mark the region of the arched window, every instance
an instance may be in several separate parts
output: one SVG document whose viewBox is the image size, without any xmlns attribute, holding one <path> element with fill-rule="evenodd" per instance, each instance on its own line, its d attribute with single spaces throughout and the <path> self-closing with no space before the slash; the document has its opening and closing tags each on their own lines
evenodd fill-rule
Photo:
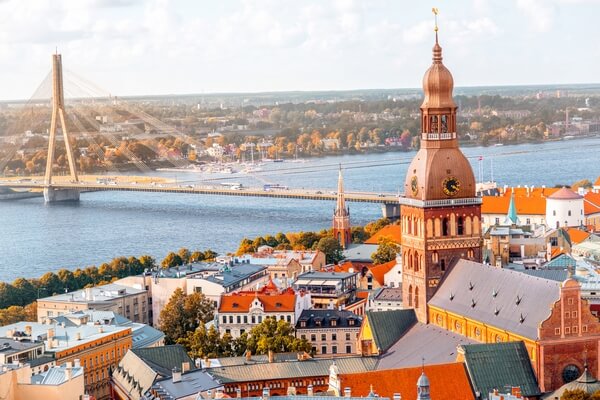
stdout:
<svg viewBox="0 0 600 400">
<path fill-rule="evenodd" d="M 448 118 L 446 115 L 442 115 L 441 118 L 441 132 L 443 133 L 447 133 L 448 131 Z"/>
<path fill-rule="evenodd" d="M 409 267 L 410 269 L 414 269 L 414 264 L 413 257 L 412 253 L 409 253 Z"/>
<path fill-rule="evenodd" d="M 553 210 L 553 216 L 556 216 L 556 210 Z"/>
<path fill-rule="evenodd" d="M 468 249 L 467 254 L 467 258 L 472 259 L 474 258 L 474 250 L 472 249 Z"/>
<path fill-rule="evenodd" d="M 419 286 L 415 287 L 415 291 L 414 300 L 415 308 L 419 308 Z"/>
<path fill-rule="evenodd" d="M 433 263 L 437 263 L 439 260 L 439 255 L 437 251 L 434 251 L 432 254 L 432 261 Z"/>
<path fill-rule="evenodd" d="M 412 307 L 413 301 L 413 297 L 412 299 L 413 294 L 412 285 L 409 285 L 408 302 L 409 307 Z"/>
<path fill-rule="evenodd" d="M 430 132 L 433 133 L 437 133 L 438 131 L 438 117 L 436 116 L 431 116 L 430 119 L 431 122 L 430 127 Z"/>
<path fill-rule="evenodd" d="M 443 258 L 440 263 L 440 267 L 442 272 L 444 272 L 446 267 L 445 261 Z"/>
<path fill-rule="evenodd" d="M 448 236 L 449 234 L 449 222 L 448 218 L 445 217 L 442 222 L 442 236 Z"/>
<path fill-rule="evenodd" d="M 419 271 L 419 256 L 417 252 L 414 257 L 414 269 L 415 271 Z"/>
<path fill-rule="evenodd" d="M 568 216 L 571 216 L 571 210 L 568 210 Z"/>
<path fill-rule="evenodd" d="M 464 233 L 464 224 L 463 217 L 461 216 L 459 216 L 457 220 L 457 235 L 463 235 Z"/>
</svg>

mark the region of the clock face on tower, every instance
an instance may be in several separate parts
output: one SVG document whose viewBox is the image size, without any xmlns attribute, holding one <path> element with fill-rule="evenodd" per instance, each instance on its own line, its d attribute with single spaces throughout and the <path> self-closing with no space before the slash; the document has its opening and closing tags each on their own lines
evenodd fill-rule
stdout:
<svg viewBox="0 0 600 400">
<path fill-rule="evenodd" d="M 411 179 L 411 183 L 410 181 L 411 186 L 411 190 L 412 194 L 416 196 L 418 192 L 418 179 L 416 175 L 414 175 Z"/>
<path fill-rule="evenodd" d="M 446 178 L 445 178 L 442 183 L 442 188 L 444 193 L 449 196 L 453 196 L 457 194 L 459 192 L 460 188 L 460 181 L 455 177 L 450 176 Z"/>
</svg>

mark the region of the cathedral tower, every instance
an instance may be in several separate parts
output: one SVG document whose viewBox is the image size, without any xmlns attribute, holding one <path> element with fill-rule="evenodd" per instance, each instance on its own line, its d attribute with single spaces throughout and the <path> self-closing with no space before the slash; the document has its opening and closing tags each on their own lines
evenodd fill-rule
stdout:
<svg viewBox="0 0 600 400">
<path fill-rule="evenodd" d="M 405 197 L 401 199 L 403 302 L 405 307 L 414 308 L 420 322 L 427 322 L 427 302 L 433 295 L 446 270 L 461 258 L 481 262 L 482 245 L 481 232 L 481 198 L 476 197 L 476 183 L 471 165 L 458 147 L 456 124 L 457 107 L 453 100 L 453 77 L 442 61 L 442 49 L 438 42 L 437 23 L 436 23 L 432 65 L 426 72 L 423 79 L 424 100 L 421 106 L 421 147 L 409 166 L 405 181 Z"/>
<path fill-rule="evenodd" d="M 349 208 L 346 207 L 344 193 L 342 171 L 340 165 L 338 181 L 337 199 L 336 206 L 333 217 L 333 234 L 343 248 L 346 248 L 352 241 Z"/>
</svg>

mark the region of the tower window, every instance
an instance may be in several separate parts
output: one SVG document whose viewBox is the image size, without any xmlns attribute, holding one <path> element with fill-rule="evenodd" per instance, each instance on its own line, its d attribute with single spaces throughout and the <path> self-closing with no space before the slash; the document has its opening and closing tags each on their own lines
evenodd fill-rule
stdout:
<svg viewBox="0 0 600 400">
<path fill-rule="evenodd" d="M 556 216 L 556 210 L 553 210 L 553 216 Z"/>
<path fill-rule="evenodd" d="M 568 216 L 571 216 L 571 210 L 568 210 Z"/>
<path fill-rule="evenodd" d="M 408 302 L 409 307 L 412 307 L 413 302 L 412 298 L 413 292 L 412 285 L 409 285 Z"/>
<path fill-rule="evenodd" d="M 419 292 L 419 286 L 415 287 L 415 294 L 414 298 L 415 308 L 419 308 L 419 298 L 418 300 Z"/>
<path fill-rule="evenodd" d="M 430 120 L 431 122 L 430 132 L 433 133 L 437 133 L 438 131 L 438 117 L 436 116 L 432 116 Z"/>
<path fill-rule="evenodd" d="M 441 118 L 441 132 L 443 133 L 447 133 L 448 131 L 448 119 L 446 115 L 442 115 Z"/>
<path fill-rule="evenodd" d="M 464 233 L 464 223 L 463 218 L 464 217 L 460 216 L 457 221 L 457 234 L 459 235 L 463 235 Z"/>
<path fill-rule="evenodd" d="M 449 234 L 449 222 L 448 218 L 444 218 L 442 222 L 442 236 L 448 236 Z"/>
<path fill-rule="evenodd" d="M 442 259 L 440 265 L 441 271 L 444 272 L 445 270 L 446 264 L 445 266 L 445 261 L 446 260 Z"/>
</svg>

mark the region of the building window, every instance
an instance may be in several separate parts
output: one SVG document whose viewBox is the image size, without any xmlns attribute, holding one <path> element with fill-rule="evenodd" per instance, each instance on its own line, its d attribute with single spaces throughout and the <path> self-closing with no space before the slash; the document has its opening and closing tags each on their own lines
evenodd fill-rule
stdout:
<svg viewBox="0 0 600 400">
<path fill-rule="evenodd" d="M 304 334 L 302 334 L 301 337 L 302 340 L 306 340 L 306 335 Z"/>
<path fill-rule="evenodd" d="M 442 235 L 444 236 L 448 236 L 449 234 L 449 222 L 448 218 L 443 218 L 442 225 Z"/>
<path fill-rule="evenodd" d="M 565 317 L 566 319 L 570 318 L 570 312 L 566 311 L 568 312 L 565 312 Z"/>
<path fill-rule="evenodd" d="M 556 237 L 551 237 L 550 239 L 550 243 L 552 247 L 554 247 L 558 246 L 558 238 Z"/>
<path fill-rule="evenodd" d="M 334 320 L 331 320 L 331 326 L 333 327 L 337 326 L 337 322 L 334 318 Z"/>
<path fill-rule="evenodd" d="M 577 311 L 573 311 L 572 313 L 572 317 L 575 318 L 577 318 L 578 314 L 577 315 Z"/>
<path fill-rule="evenodd" d="M 352 350 L 350 345 L 346 345 L 346 353 L 348 354 L 352 353 Z"/>
<path fill-rule="evenodd" d="M 463 235 L 464 233 L 464 224 L 463 217 L 461 216 L 459 216 L 457 220 L 457 234 L 459 235 Z"/>
<path fill-rule="evenodd" d="M 251 321 L 253 325 L 254 324 L 256 323 L 256 318 L 253 314 L 251 317 Z"/>
<path fill-rule="evenodd" d="M 571 210 L 568 210 L 568 216 L 571 216 Z"/>
<path fill-rule="evenodd" d="M 347 341 L 351 340 L 351 336 L 350 333 L 346 333 L 346 341 Z"/>
<path fill-rule="evenodd" d="M 565 334 L 570 334 L 570 327 L 565 327 Z"/>
<path fill-rule="evenodd" d="M 553 210 L 553 216 L 556 216 L 556 210 Z"/>
<path fill-rule="evenodd" d="M 568 304 L 571 305 L 575 304 L 574 303 L 573 298 L 569 298 L 568 300 Z"/>
<path fill-rule="evenodd" d="M 529 225 L 531 224 L 531 219 L 530 218 L 526 218 L 526 224 Z"/>
<path fill-rule="evenodd" d="M 240 324 L 241 322 L 241 317 L 239 314 L 236 319 L 237 323 Z"/>
<path fill-rule="evenodd" d="M 338 346 L 334 345 L 332 347 L 332 354 L 337 354 L 337 347 Z"/>
<path fill-rule="evenodd" d="M 291 323 L 291 316 L 289 315 L 287 315 L 286 319 L 288 323 Z"/>
<path fill-rule="evenodd" d="M 321 341 L 325 341 L 327 340 L 326 335 L 327 334 L 323 333 L 321 335 Z"/>
<path fill-rule="evenodd" d="M 332 341 L 336 341 L 337 339 L 337 335 L 336 333 L 332 333 L 331 335 L 332 337 Z"/>
<path fill-rule="evenodd" d="M 246 324 L 248 323 L 248 318 L 245 314 L 243 317 L 243 321 L 245 325 Z"/>
<path fill-rule="evenodd" d="M 301 328 L 305 328 L 306 326 L 306 321 L 302 320 L 301 322 L 300 320 L 300 326 Z"/>
<path fill-rule="evenodd" d="M 582 333 L 586 333 L 587 331 L 587 325 L 583 325 L 582 328 Z"/>
<path fill-rule="evenodd" d="M 574 333 L 578 333 L 578 328 L 577 326 L 573 326 L 572 328 L 572 332 Z"/>
<path fill-rule="evenodd" d="M 322 346 L 321 349 L 321 354 L 327 354 L 327 346 Z"/>
<path fill-rule="evenodd" d="M 445 271 L 446 268 L 445 261 L 443 258 L 440 263 L 440 267 L 442 272 L 446 272 Z"/>
<path fill-rule="evenodd" d="M 560 328 L 555 328 L 555 335 L 560 335 Z"/>
<path fill-rule="evenodd" d="M 495 219 L 495 225 L 499 225 L 500 223 L 500 219 L 501 218 L 497 217 Z"/>
<path fill-rule="evenodd" d="M 316 334 L 311 334 L 311 342 L 315 342 L 316 340 Z"/>
</svg>

